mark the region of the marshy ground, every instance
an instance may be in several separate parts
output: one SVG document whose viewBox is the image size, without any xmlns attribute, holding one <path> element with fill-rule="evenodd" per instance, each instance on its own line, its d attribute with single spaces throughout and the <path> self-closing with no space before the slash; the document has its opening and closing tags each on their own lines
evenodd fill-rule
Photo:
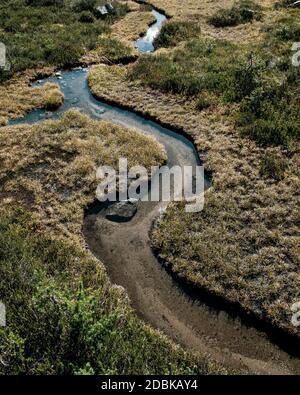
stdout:
<svg viewBox="0 0 300 395">
<path fill-rule="evenodd" d="M 246 310 L 293 334 L 298 334 L 298 329 L 291 324 L 291 305 L 299 299 L 299 155 L 299 113 L 297 105 L 297 79 L 300 71 L 291 65 L 291 42 L 299 37 L 296 22 L 299 13 L 298 9 L 275 8 L 274 2 L 261 3 L 259 24 L 246 22 L 246 29 L 251 29 L 261 36 L 256 43 L 240 43 L 238 33 L 245 22 L 224 29 L 221 41 L 213 35 L 196 32 L 193 40 L 181 43 L 178 50 L 174 42 L 172 51 L 159 51 L 152 57 L 144 56 L 135 64 L 124 67 L 99 65 L 92 68 L 88 79 L 91 89 L 96 96 L 131 108 L 175 129 L 183 131 L 193 138 L 205 162 L 206 169 L 212 173 L 213 187 L 207 192 L 205 210 L 197 215 L 187 215 L 181 205 L 171 205 L 152 234 L 153 247 L 162 261 L 178 276 L 232 302 L 238 302 Z M 187 15 L 181 9 L 188 10 L 187 4 L 170 9 L 172 2 L 158 1 L 154 4 L 178 20 L 186 22 Z M 193 5 L 199 15 L 205 4 L 194 0 Z M 278 22 L 275 28 L 267 19 L 268 11 Z M 205 14 L 206 22 L 216 11 Z M 183 29 L 183 40 L 187 29 Z"/>
<path fill-rule="evenodd" d="M 149 7 L 130 1 L 117 2 L 117 14 L 105 22 L 96 20 L 90 11 L 65 8 L 63 17 L 57 18 L 55 5 L 46 8 L 48 17 L 41 21 L 41 13 L 26 5 L 20 0 L 13 0 L 7 5 L 17 12 L 10 14 L 6 4 L 2 6 L 0 41 L 9 33 L 9 45 L 13 46 L 11 73 L 1 76 L 0 121 L 2 126 L 36 108 L 54 109 L 62 103 L 63 97 L 57 85 L 31 86 L 31 82 L 70 64 L 104 62 L 91 67 L 88 80 L 92 93 L 97 97 L 131 109 L 191 136 L 212 178 L 212 188 L 206 192 L 206 207 L 200 214 L 188 215 L 180 204 L 170 206 L 150 235 L 154 252 L 174 275 L 200 289 L 239 305 L 243 310 L 288 333 L 298 336 L 298 330 L 291 325 L 291 305 L 300 300 L 299 273 L 299 115 L 297 98 L 299 70 L 291 66 L 291 43 L 299 39 L 299 11 L 271 1 L 261 1 L 259 8 L 251 2 L 231 2 L 150 0 L 171 18 L 156 41 L 157 53 L 139 57 L 132 44 L 153 20 Z M 187 353 L 136 318 L 123 288 L 112 286 L 103 267 L 86 248 L 81 229 L 85 208 L 92 203 L 96 184 L 95 169 L 101 164 L 114 164 L 121 155 L 148 167 L 165 159 L 161 146 L 148 137 L 112 124 L 94 121 L 72 109 L 61 119 L 33 125 L 5 126 L 0 129 L 1 148 L 0 189 L 1 265 L 0 299 L 9 305 L 9 327 L 0 331 L 1 370 L 5 373 L 227 373 L 231 371 L 212 358 L 203 356 L 208 350 L 203 347 L 195 347 L 201 354 Z M 264 350 L 270 364 L 262 365 L 250 343 L 248 353 L 253 359 L 240 365 L 254 371 L 272 373 L 293 373 L 298 367 L 285 356 Z M 54 46 L 48 47 L 43 32 L 50 29 Z M 20 58 L 20 43 L 32 42 L 33 47 L 27 47 Z M 65 58 L 62 42 L 73 43 Z M 222 360 L 232 367 L 232 354 Z M 104 230 L 106 225 L 99 222 L 97 232 Z M 132 270 L 129 259 L 134 258 L 128 253 L 127 265 Z M 43 42 L 28 40 L 33 35 Z M 113 255 L 109 250 L 105 257 L 110 260 Z M 148 235 L 140 242 L 149 243 Z M 27 24 L 32 16 L 35 23 Z M 163 280 L 167 273 L 160 271 Z"/>
</svg>

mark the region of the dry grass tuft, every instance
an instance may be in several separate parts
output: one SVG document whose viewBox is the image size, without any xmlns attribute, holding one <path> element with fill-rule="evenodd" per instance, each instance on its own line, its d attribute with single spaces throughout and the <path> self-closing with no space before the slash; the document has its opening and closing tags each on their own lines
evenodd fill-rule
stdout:
<svg viewBox="0 0 300 395">
<path fill-rule="evenodd" d="M 44 76 L 49 75 L 53 72 L 53 69 L 45 69 L 41 71 L 31 70 L 25 73 L 19 74 L 14 77 L 0 86 L 0 125 L 5 125 L 9 119 L 13 119 L 21 117 L 36 108 L 43 108 L 54 109 L 60 106 L 63 102 L 63 95 L 57 85 L 48 83 L 39 87 L 31 87 L 29 83 L 40 75 Z"/>
<path fill-rule="evenodd" d="M 146 33 L 148 28 L 156 19 L 150 11 L 144 11 L 136 10 L 138 11 L 129 12 L 125 17 L 113 24 L 112 29 L 112 37 L 124 42 L 132 44 L 132 42 L 138 39 L 142 34 Z"/>
<path fill-rule="evenodd" d="M 0 176 L 1 182 L 0 199 L 1 203 L 20 203 L 36 213 L 42 229 L 50 228 L 52 233 L 60 236 L 67 235 L 71 237 L 80 235 L 83 216 L 83 207 L 94 200 L 96 188 L 96 169 L 102 164 L 116 166 L 119 157 L 127 157 L 130 166 L 143 164 L 147 167 L 163 162 L 165 158 L 163 147 L 153 139 L 135 131 L 131 130 L 105 122 L 93 121 L 76 110 L 69 110 L 60 121 L 48 121 L 32 125 L 13 126 L 1 128 L 0 139 Z"/>
</svg>

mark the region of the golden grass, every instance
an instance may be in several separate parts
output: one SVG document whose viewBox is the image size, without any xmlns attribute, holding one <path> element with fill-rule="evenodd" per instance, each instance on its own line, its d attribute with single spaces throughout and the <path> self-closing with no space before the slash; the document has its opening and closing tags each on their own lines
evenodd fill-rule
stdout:
<svg viewBox="0 0 300 395">
<path fill-rule="evenodd" d="M 193 138 L 200 153 L 205 162 L 205 168 L 213 172 L 213 186 L 206 196 L 206 204 L 204 212 L 196 215 L 187 215 L 181 207 L 171 206 L 166 215 L 160 222 L 160 226 L 153 233 L 153 243 L 160 256 L 172 269 L 176 274 L 231 301 L 238 302 L 247 310 L 264 317 L 280 327 L 292 332 L 297 332 L 290 322 L 291 317 L 290 306 L 295 302 L 300 300 L 300 258 L 299 215 L 300 159 L 298 155 L 288 159 L 288 169 L 283 180 L 278 183 L 260 176 L 261 162 L 267 152 L 273 152 L 280 156 L 286 155 L 278 148 L 261 149 L 252 141 L 240 137 L 226 118 L 226 109 L 214 106 L 200 113 L 194 109 L 194 103 L 179 96 L 164 94 L 126 80 L 127 69 L 123 67 L 98 65 L 92 68 L 89 75 L 89 84 L 93 93 L 99 98 L 109 100 L 119 104 L 129 106 L 134 110 L 154 118 L 177 129 L 183 130 Z"/>
<path fill-rule="evenodd" d="M 153 139 L 135 131 L 131 130 L 105 122 L 93 121 L 76 110 L 69 110 L 60 121 L 48 121 L 37 124 L 6 127 L 1 128 L 0 137 L 0 177 L 1 181 L 0 198 L 0 204 L 17 202 L 35 212 L 42 229 L 49 228 L 51 234 L 80 238 L 84 207 L 95 199 L 96 185 L 96 170 L 101 164 L 110 165 L 116 165 L 119 157 L 127 157 L 130 165 L 144 164 L 147 168 L 164 161 L 165 155 L 162 146 Z"/>
<path fill-rule="evenodd" d="M 139 10 L 127 13 L 126 16 L 112 25 L 112 37 L 124 42 L 126 42 L 131 44 L 147 31 L 148 27 L 156 20 L 152 13 L 149 11 L 142 11 Z"/>
<path fill-rule="evenodd" d="M 43 108 L 54 109 L 60 106 L 63 102 L 63 95 L 60 91 L 59 87 L 55 84 L 48 83 L 39 87 L 31 87 L 30 82 L 38 77 L 39 75 L 43 77 L 49 75 L 54 71 L 50 67 L 49 69 L 37 70 L 31 70 L 17 75 L 10 80 L 0 86 L 0 126 L 5 125 L 9 119 L 13 119 L 21 117 L 36 108 Z"/>
</svg>

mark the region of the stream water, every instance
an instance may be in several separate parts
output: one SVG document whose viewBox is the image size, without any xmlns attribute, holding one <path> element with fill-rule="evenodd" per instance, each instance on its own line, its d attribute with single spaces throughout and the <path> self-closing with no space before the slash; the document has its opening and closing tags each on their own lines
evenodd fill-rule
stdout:
<svg viewBox="0 0 300 395">
<path fill-rule="evenodd" d="M 158 35 L 162 27 L 162 26 L 167 19 L 166 16 L 160 13 L 155 10 L 152 10 L 152 14 L 156 17 L 156 22 L 152 25 L 150 27 L 147 32 L 145 36 L 142 37 L 136 41 L 135 45 L 138 50 L 143 53 L 149 52 L 153 52 L 154 51 L 154 47 L 153 43 L 155 39 Z"/>
<path fill-rule="evenodd" d="M 300 371 L 299 359 L 290 352 L 293 347 L 286 347 L 275 337 L 244 320 L 236 314 L 228 311 L 224 306 L 217 306 L 206 298 L 179 285 L 157 260 L 152 251 L 149 234 L 153 222 L 166 205 L 162 203 L 144 203 L 139 205 L 136 216 L 129 223 L 118 223 L 110 221 L 105 217 L 105 210 L 101 204 L 96 203 L 86 211 L 83 231 L 87 244 L 96 257 L 104 264 L 112 282 L 125 288 L 138 315 L 148 323 L 162 331 L 176 342 L 190 349 L 207 353 L 229 366 L 236 368 L 249 368 L 252 372 L 265 373 L 294 373 Z M 11 124 L 34 123 L 50 118 L 58 118 L 68 109 L 77 108 L 96 119 L 101 119 L 132 128 L 155 137 L 163 144 L 167 152 L 169 165 L 199 165 L 199 158 L 195 147 L 188 139 L 173 131 L 133 113 L 97 100 L 92 96 L 87 83 L 87 69 L 79 68 L 67 71 L 37 83 L 53 82 L 58 83 L 65 97 L 65 103 L 56 112 L 48 112 L 44 110 L 36 110 L 22 118 L 11 122 Z M 152 11 L 157 19 L 145 36 L 136 41 L 136 46 L 142 52 L 153 51 L 153 41 L 166 18 L 156 11 Z M 209 186 L 208 179 L 205 186 Z"/>
</svg>

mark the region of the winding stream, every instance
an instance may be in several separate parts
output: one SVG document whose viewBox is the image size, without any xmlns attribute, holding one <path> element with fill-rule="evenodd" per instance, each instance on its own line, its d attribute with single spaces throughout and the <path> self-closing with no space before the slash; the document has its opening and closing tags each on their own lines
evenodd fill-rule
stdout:
<svg viewBox="0 0 300 395">
<path fill-rule="evenodd" d="M 87 210 L 83 227 L 83 232 L 87 243 L 92 252 L 103 262 L 112 282 L 125 288 L 138 315 L 148 323 L 163 332 L 172 339 L 186 348 L 207 353 L 218 360 L 233 368 L 248 368 L 253 372 L 272 374 L 300 372 L 300 361 L 286 350 L 276 344 L 278 339 L 272 339 L 263 331 L 243 320 L 223 307 L 217 306 L 201 296 L 186 290 L 175 281 L 158 262 L 150 248 L 149 231 L 154 220 L 165 207 L 165 203 L 139 203 L 137 214 L 130 222 L 120 223 L 110 221 L 105 218 L 105 209 L 100 203 L 94 205 Z M 47 118 L 58 118 L 69 108 L 77 108 L 94 118 L 101 119 L 139 130 L 144 133 L 154 136 L 165 146 L 169 165 L 199 165 L 199 157 L 193 144 L 183 136 L 133 113 L 97 100 L 92 95 L 87 84 L 87 68 L 67 71 L 38 83 L 42 84 L 49 81 L 58 83 L 65 96 L 65 101 L 62 107 L 53 113 L 42 110 L 37 110 L 20 119 L 10 123 L 34 123 Z M 166 18 L 154 10 L 158 22 L 151 26 L 147 34 L 136 42 L 136 46 L 143 52 L 152 51 L 154 39 Z M 205 186 L 209 186 L 208 179 Z"/>
<path fill-rule="evenodd" d="M 156 19 L 156 22 L 150 26 L 145 36 L 142 37 L 136 41 L 135 46 L 140 52 L 144 53 L 149 52 L 153 52 L 155 48 L 153 44 L 154 40 L 158 35 L 162 27 L 162 26 L 167 19 L 168 18 L 164 15 L 155 10 L 152 10 L 152 13 Z"/>
</svg>

